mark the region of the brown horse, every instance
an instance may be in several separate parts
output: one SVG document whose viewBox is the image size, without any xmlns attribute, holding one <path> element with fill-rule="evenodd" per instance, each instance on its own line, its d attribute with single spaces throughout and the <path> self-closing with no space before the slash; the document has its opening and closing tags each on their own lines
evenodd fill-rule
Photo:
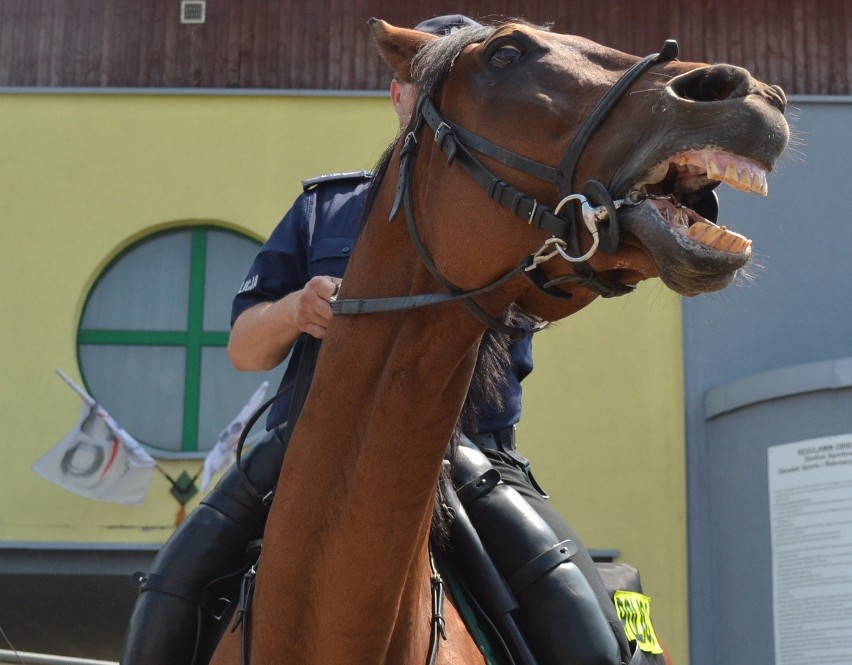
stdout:
<svg viewBox="0 0 852 665">
<path fill-rule="evenodd" d="M 783 92 L 755 80 L 743 69 L 675 61 L 671 46 L 657 58 L 642 60 L 583 39 L 516 24 L 463 31 L 441 39 L 372 19 L 371 26 L 380 51 L 400 80 L 415 79 L 428 101 L 419 106 L 408 129 L 388 153 L 339 296 L 341 302 L 446 292 L 475 291 L 476 317 L 457 300 L 420 308 L 406 300 L 401 310 L 334 318 L 322 345 L 312 388 L 292 438 L 270 515 L 248 622 L 247 655 L 250 665 L 363 663 L 420 664 L 428 660 L 432 608 L 428 543 L 434 497 L 445 451 L 463 403 L 486 322 L 514 303 L 544 321 L 566 317 L 601 295 L 619 294 L 641 280 L 658 277 L 679 294 L 691 295 L 725 287 L 750 257 L 750 241 L 702 217 L 691 205 L 713 217 L 708 194 L 720 182 L 765 195 L 766 176 L 788 141 Z M 480 663 L 484 660 L 451 603 L 446 610 L 446 637 L 438 651 L 438 663 Z M 212 662 L 229 665 L 239 662 L 237 632 L 225 638 Z M 574 194 L 590 179 L 604 184 L 588 188 L 588 202 Z M 563 259 L 588 254 L 583 263 Z"/>
</svg>

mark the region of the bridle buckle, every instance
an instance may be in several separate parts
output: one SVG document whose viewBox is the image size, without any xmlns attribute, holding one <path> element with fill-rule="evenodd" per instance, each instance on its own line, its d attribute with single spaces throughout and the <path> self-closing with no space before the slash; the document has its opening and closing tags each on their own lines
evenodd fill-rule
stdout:
<svg viewBox="0 0 852 665">
<path fill-rule="evenodd" d="M 558 255 L 564 256 L 564 248 L 567 248 L 567 243 L 560 238 L 553 236 L 546 240 L 542 246 L 534 253 L 530 257 L 531 263 L 523 269 L 527 272 L 529 272 L 537 268 L 541 264 L 546 262 Z"/>
</svg>

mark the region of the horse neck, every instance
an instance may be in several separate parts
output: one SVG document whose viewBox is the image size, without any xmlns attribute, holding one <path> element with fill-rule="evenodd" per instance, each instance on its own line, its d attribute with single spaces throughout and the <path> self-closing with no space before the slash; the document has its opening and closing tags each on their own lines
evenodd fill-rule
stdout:
<svg viewBox="0 0 852 665">
<path fill-rule="evenodd" d="M 257 640 L 284 654 L 297 654 L 299 663 L 339 662 L 342 653 L 351 662 L 400 662 L 394 649 L 412 649 L 423 656 L 428 639 L 430 609 L 426 549 L 435 489 L 442 461 L 470 381 L 482 328 L 461 306 L 452 304 L 404 313 L 335 318 L 324 339 L 311 390 L 287 452 L 278 492 L 268 521 L 254 614 L 279 617 L 280 626 Z M 389 226 L 386 215 L 377 212 L 368 224 L 348 268 L 341 297 L 421 293 L 437 288 L 414 254 L 401 221 Z M 388 202 L 377 201 L 376 210 L 388 210 Z"/>
</svg>

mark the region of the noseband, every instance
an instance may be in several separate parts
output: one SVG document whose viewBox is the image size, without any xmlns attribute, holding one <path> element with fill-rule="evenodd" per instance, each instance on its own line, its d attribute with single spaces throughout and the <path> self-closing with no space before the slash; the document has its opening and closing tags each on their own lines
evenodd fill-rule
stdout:
<svg viewBox="0 0 852 665">
<path fill-rule="evenodd" d="M 332 311 L 337 314 L 358 314 L 409 309 L 458 300 L 464 303 L 472 313 L 490 328 L 516 338 L 537 330 L 520 329 L 505 325 L 488 314 L 472 299 L 493 290 L 522 273 L 541 291 L 553 297 L 568 299 L 572 294 L 555 287 L 568 282 L 580 285 L 604 297 L 618 296 L 631 292 L 635 287 L 606 279 L 585 263 L 598 249 L 609 254 L 617 249 L 619 241 L 618 208 L 639 204 L 637 199 L 613 200 L 606 186 L 594 179 L 587 181 L 579 194 L 573 188 L 577 164 L 592 136 L 632 84 L 652 66 L 675 59 L 679 50 L 675 40 L 667 40 L 660 52 L 645 57 L 628 69 L 597 103 L 567 148 L 557 168 L 524 157 L 491 142 L 444 118 L 427 95 L 419 96 L 415 110 L 415 121 L 402 146 L 395 196 L 390 215 L 392 221 L 403 207 L 408 229 L 421 261 L 447 291 L 443 293 L 369 299 L 331 299 Z M 508 274 L 479 289 L 465 291 L 455 286 L 441 274 L 424 244 L 417 228 L 411 196 L 412 169 L 418 146 L 417 135 L 425 123 L 433 130 L 435 142 L 446 156 L 448 165 L 458 162 L 485 191 L 489 198 L 507 208 L 530 224 L 549 233 L 551 237 L 538 251 L 527 257 Z M 475 151 L 511 168 L 556 185 L 560 198 L 559 203 L 552 209 L 493 174 L 473 155 Z M 543 272 L 535 269 L 555 255 L 573 263 L 575 273 L 548 281 Z M 592 247 L 582 254 L 579 237 L 581 223 L 592 237 Z"/>
</svg>

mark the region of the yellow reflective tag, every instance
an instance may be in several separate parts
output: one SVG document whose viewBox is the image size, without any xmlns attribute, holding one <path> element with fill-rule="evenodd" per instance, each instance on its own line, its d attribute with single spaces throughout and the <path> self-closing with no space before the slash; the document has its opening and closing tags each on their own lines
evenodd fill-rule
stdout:
<svg viewBox="0 0 852 665">
<path fill-rule="evenodd" d="M 662 654 L 663 650 L 658 641 L 651 622 L 650 603 L 650 598 L 642 594 L 629 591 L 617 590 L 614 595 L 614 602 L 617 614 L 625 628 L 628 639 L 636 641 L 639 648 L 643 651 L 653 654 Z"/>
</svg>

